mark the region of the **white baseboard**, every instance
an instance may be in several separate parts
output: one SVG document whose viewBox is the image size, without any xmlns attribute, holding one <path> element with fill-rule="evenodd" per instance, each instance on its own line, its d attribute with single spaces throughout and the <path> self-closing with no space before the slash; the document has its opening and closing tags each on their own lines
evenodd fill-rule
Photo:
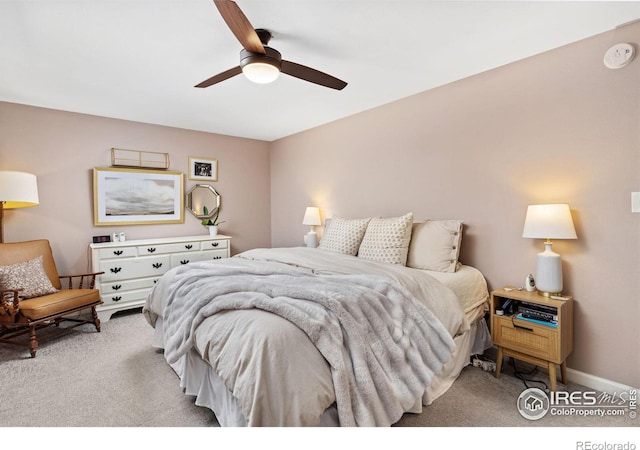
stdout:
<svg viewBox="0 0 640 450">
<path fill-rule="evenodd" d="M 598 391 L 605 392 L 611 394 L 625 392 L 627 392 L 632 389 L 639 389 L 619 383 L 572 369 L 567 368 L 567 377 L 570 381 Z"/>
</svg>

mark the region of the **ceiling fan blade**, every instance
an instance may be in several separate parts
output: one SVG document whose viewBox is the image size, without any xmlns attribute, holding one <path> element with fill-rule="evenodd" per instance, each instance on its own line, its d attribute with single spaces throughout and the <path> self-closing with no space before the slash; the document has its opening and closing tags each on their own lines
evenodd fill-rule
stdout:
<svg viewBox="0 0 640 450">
<path fill-rule="evenodd" d="M 232 68 L 216 75 L 196 85 L 195 87 L 204 88 L 220 82 L 242 73 L 242 70 L 240 66 Z"/>
<path fill-rule="evenodd" d="M 214 0 L 214 2 L 224 20 L 232 32 L 247 51 L 264 54 L 265 51 L 259 37 L 254 28 L 236 3 L 230 0 Z"/>
<path fill-rule="evenodd" d="M 297 78 L 333 89 L 340 90 L 347 86 L 347 83 L 337 78 L 312 68 L 288 61 L 282 60 L 281 65 L 281 71 L 284 73 Z"/>
</svg>

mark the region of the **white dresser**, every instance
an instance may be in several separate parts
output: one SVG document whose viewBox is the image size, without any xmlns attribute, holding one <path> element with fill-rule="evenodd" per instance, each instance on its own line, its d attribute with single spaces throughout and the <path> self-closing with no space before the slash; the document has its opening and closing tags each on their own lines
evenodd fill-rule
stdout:
<svg viewBox="0 0 640 450">
<path fill-rule="evenodd" d="M 100 291 L 103 303 L 97 309 L 100 321 L 108 321 L 115 312 L 143 306 L 150 291 L 159 277 L 173 267 L 192 262 L 225 258 L 230 256 L 230 237 L 223 235 L 215 236 L 194 236 L 150 239 L 90 244 L 92 271 L 105 273 L 97 277 L 96 286 Z"/>
</svg>

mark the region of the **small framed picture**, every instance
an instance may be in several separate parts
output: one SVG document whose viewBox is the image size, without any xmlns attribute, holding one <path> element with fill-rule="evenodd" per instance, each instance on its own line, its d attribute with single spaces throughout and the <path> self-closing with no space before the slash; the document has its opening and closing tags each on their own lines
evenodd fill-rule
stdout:
<svg viewBox="0 0 640 450">
<path fill-rule="evenodd" d="M 217 181 L 218 177 L 218 163 L 216 159 L 212 159 L 195 157 L 189 157 L 189 180 L 213 181 Z"/>
</svg>

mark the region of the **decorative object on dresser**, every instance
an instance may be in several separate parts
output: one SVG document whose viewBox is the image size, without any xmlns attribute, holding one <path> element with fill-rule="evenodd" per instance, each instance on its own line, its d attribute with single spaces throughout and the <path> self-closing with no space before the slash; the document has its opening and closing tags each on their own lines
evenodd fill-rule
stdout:
<svg viewBox="0 0 640 450">
<path fill-rule="evenodd" d="M 230 257 L 230 236 L 219 235 L 214 238 L 207 236 L 195 236 L 134 240 L 123 242 L 99 243 L 90 244 L 92 270 L 105 273 L 97 278 L 96 286 L 99 290 L 104 304 L 97 309 L 101 320 L 109 320 L 113 313 L 123 310 L 141 307 L 158 278 L 172 268 L 192 262 L 221 259 Z"/>
<path fill-rule="evenodd" d="M 3 217 L 5 209 L 16 209 L 37 206 L 39 201 L 36 176 L 28 173 L 13 171 L 0 171 L 0 243 L 4 242 Z"/>
<path fill-rule="evenodd" d="M 306 234 L 304 238 L 304 242 L 307 247 L 316 248 L 318 245 L 318 238 L 317 234 L 315 230 L 315 226 L 321 225 L 321 221 L 319 208 L 315 207 L 307 207 L 303 219 L 303 225 L 307 225 L 310 226 L 310 231 Z"/>
<path fill-rule="evenodd" d="M 94 214 L 94 226 L 104 226 L 145 224 L 159 224 L 184 223 L 183 204 L 183 180 L 184 176 L 182 172 L 152 170 L 109 168 L 93 168 Z"/>
<path fill-rule="evenodd" d="M 552 239 L 577 239 L 577 237 L 568 204 L 543 204 L 541 205 L 530 205 L 527 210 L 523 233 L 523 238 L 539 238 L 546 239 L 544 252 L 538 253 L 535 279 L 536 287 L 541 294 L 547 296 L 562 293 L 563 285 L 562 264 L 560 255 L 552 251 Z"/>
<path fill-rule="evenodd" d="M 209 219 L 202 219 L 202 225 L 208 228 L 210 236 L 216 236 L 218 233 L 218 226 L 226 221 L 219 221 L 220 208 L 218 208 L 215 214 Z M 206 206 L 203 206 L 204 214 L 207 215 L 208 211 Z"/>
<path fill-rule="evenodd" d="M 491 335 L 493 342 L 498 348 L 495 377 L 500 378 L 503 356 L 510 356 L 548 369 L 550 381 L 550 390 L 555 391 L 557 386 L 556 377 L 556 364 L 561 366 L 561 381 L 566 385 L 566 360 L 573 350 L 573 300 L 570 296 L 549 298 L 542 296 L 535 292 L 529 292 L 508 287 L 492 291 L 490 308 L 491 322 Z"/>
<path fill-rule="evenodd" d="M 72 275 L 58 275 L 51 248 L 48 240 L 41 239 L 24 242 L 0 244 L 0 342 L 28 347 L 32 358 L 36 356 L 39 341 L 67 332 L 80 325 L 91 323 L 100 331 L 100 321 L 96 312 L 96 306 L 101 304 L 99 292 L 94 286 L 96 277 L 100 272 Z M 75 314 L 90 308 L 91 314 L 89 318 L 84 319 Z M 74 325 L 60 327 L 61 322 L 70 322 Z M 51 327 L 44 335 L 39 334 L 39 330 Z"/>
<path fill-rule="evenodd" d="M 189 157 L 189 180 L 212 181 L 218 181 L 218 161 L 214 159 L 195 157 Z"/>
</svg>

